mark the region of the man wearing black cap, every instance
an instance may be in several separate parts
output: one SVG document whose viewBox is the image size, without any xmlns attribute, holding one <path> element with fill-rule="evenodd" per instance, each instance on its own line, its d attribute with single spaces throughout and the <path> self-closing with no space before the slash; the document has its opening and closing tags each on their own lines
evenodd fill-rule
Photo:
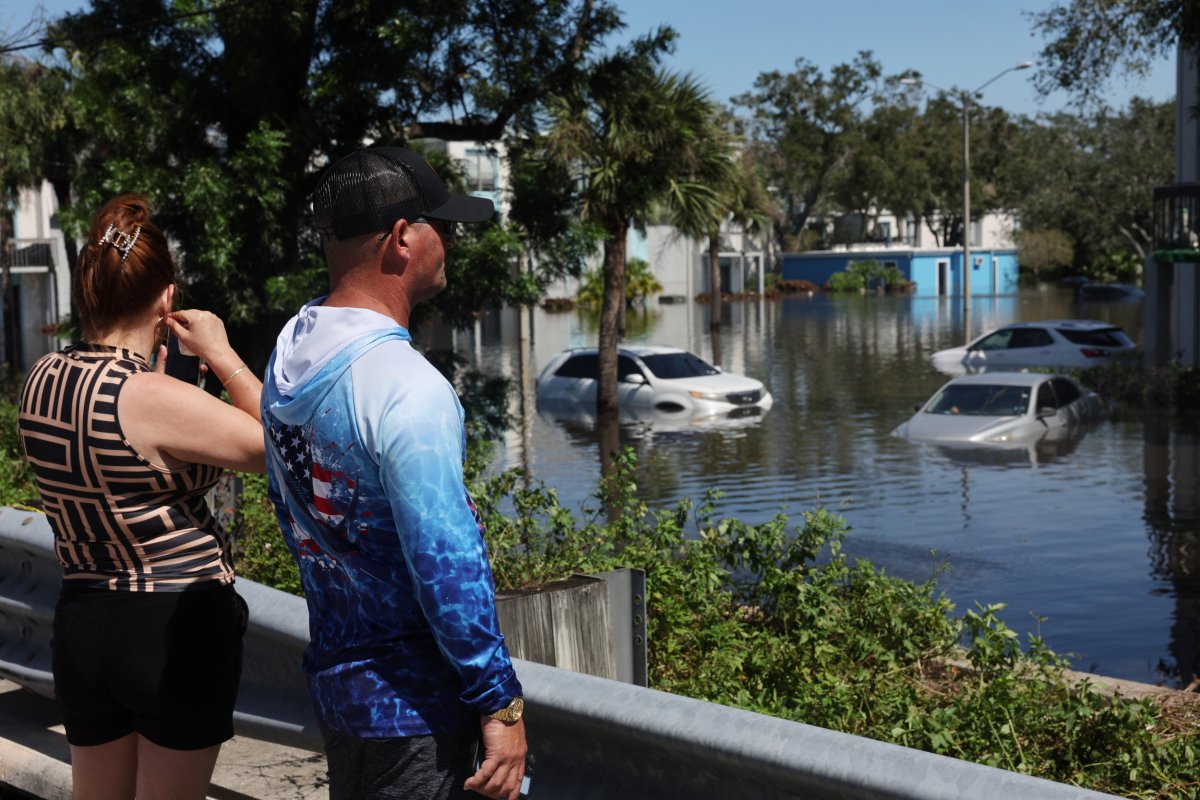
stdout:
<svg viewBox="0 0 1200 800">
<path fill-rule="evenodd" d="M 348 155 L 326 169 L 313 196 L 313 209 L 331 279 L 330 295 L 307 303 L 281 332 L 267 372 L 262 401 L 271 495 L 287 543 L 299 565 L 309 611 L 311 640 L 303 663 L 326 742 L 331 798 L 401 798 L 518 797 L 526 756 L 522 692 L 498 626 L 491 573 L 479 518 L 463 483 L 464 413 L 451 386 L 412 346 L 407 328 L 412 309 L 446 287 L 444 260 L 456 224 L 486 222 L 494 213 L 490 200 L 451 194 L 422 157 L 401 148 L 372 148 Z M 484 757 L 477 770 L 470 756 L 481 739 Z"/>
</svg>

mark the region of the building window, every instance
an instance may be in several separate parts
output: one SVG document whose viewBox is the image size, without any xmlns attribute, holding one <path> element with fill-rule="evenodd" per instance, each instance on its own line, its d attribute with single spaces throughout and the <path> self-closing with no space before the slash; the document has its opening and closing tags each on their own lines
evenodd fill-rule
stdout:
<svg viewBox="0 0 1200 800">
<path fill-rule="evenodd" d="M 467 148 L 464 159 L 467 185 L 471 191 L 493 191 L 497 188 L 498 176 L 498 166 L 495 158 L 486 148 Z"/>
</svg>

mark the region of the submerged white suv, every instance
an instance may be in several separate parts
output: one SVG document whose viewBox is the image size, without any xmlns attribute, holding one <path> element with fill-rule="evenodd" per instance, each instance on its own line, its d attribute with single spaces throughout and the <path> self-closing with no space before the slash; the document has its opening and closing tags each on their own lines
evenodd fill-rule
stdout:
<svg viewBox="0 0 1200 800">
<path fill-rule="evenodd" d="M 940 372 L 954 376 L 975 372 L 1017 370 L 1029 368 L 1087 368 L 1106 365 L 1135 354 L 1137 347 L 1121 327 L 1107 323 L 1090 320 L 1050 320 L 1046 321 L 1013 323 L 986 334 L 963 346 L 935 352 L 929 359 L 932 366 Z"/>
<path fill-rule="evenodd" d="M 666 412 L 689 410 L 721 413 L 740 408 L 767 410 L 774 400 L 761 381 L 736 374 L 723 372 L 692 353 L 678 348 L 658 346 L 626 346 L 618 349 L 618 398 L 621 406 L 651 408 Z M 538 402 L 595 402 L 598 371 L 598 348 L 590 347 L 563 351 L 552 358 L 537 378 L 536 391 Z"/>
</svg>

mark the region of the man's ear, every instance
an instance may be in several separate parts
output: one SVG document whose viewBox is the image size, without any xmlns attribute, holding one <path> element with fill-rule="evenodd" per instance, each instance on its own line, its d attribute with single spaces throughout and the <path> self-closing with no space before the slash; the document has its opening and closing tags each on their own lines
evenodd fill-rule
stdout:
<svg viewBox="0 0 1200 800">
<path fill-rule="evenodd" d="M 406 240 L 410 227 L 405 219 L 400 219 L 395 222 L 384 241 L 383 268 L 384 273 L 402 274 L 411 256 L 411 251 Z"/>
</svg>

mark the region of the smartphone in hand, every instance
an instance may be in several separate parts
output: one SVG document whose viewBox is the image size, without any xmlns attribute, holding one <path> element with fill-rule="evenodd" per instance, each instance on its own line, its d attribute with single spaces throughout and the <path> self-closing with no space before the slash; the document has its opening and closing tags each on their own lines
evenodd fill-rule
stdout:
<svg viewBox="0 0 1200 800">
<path fill-rule="evenodd" d="M 178 338 L 172 336 L 167 343 L 168 349 L 165 367 L 166 374 L 194 385 L 201 385 L 203 374 L 200 369 L 200 357 L 193 355 L 186 355 L 181 351 Z"/>
</svg>

